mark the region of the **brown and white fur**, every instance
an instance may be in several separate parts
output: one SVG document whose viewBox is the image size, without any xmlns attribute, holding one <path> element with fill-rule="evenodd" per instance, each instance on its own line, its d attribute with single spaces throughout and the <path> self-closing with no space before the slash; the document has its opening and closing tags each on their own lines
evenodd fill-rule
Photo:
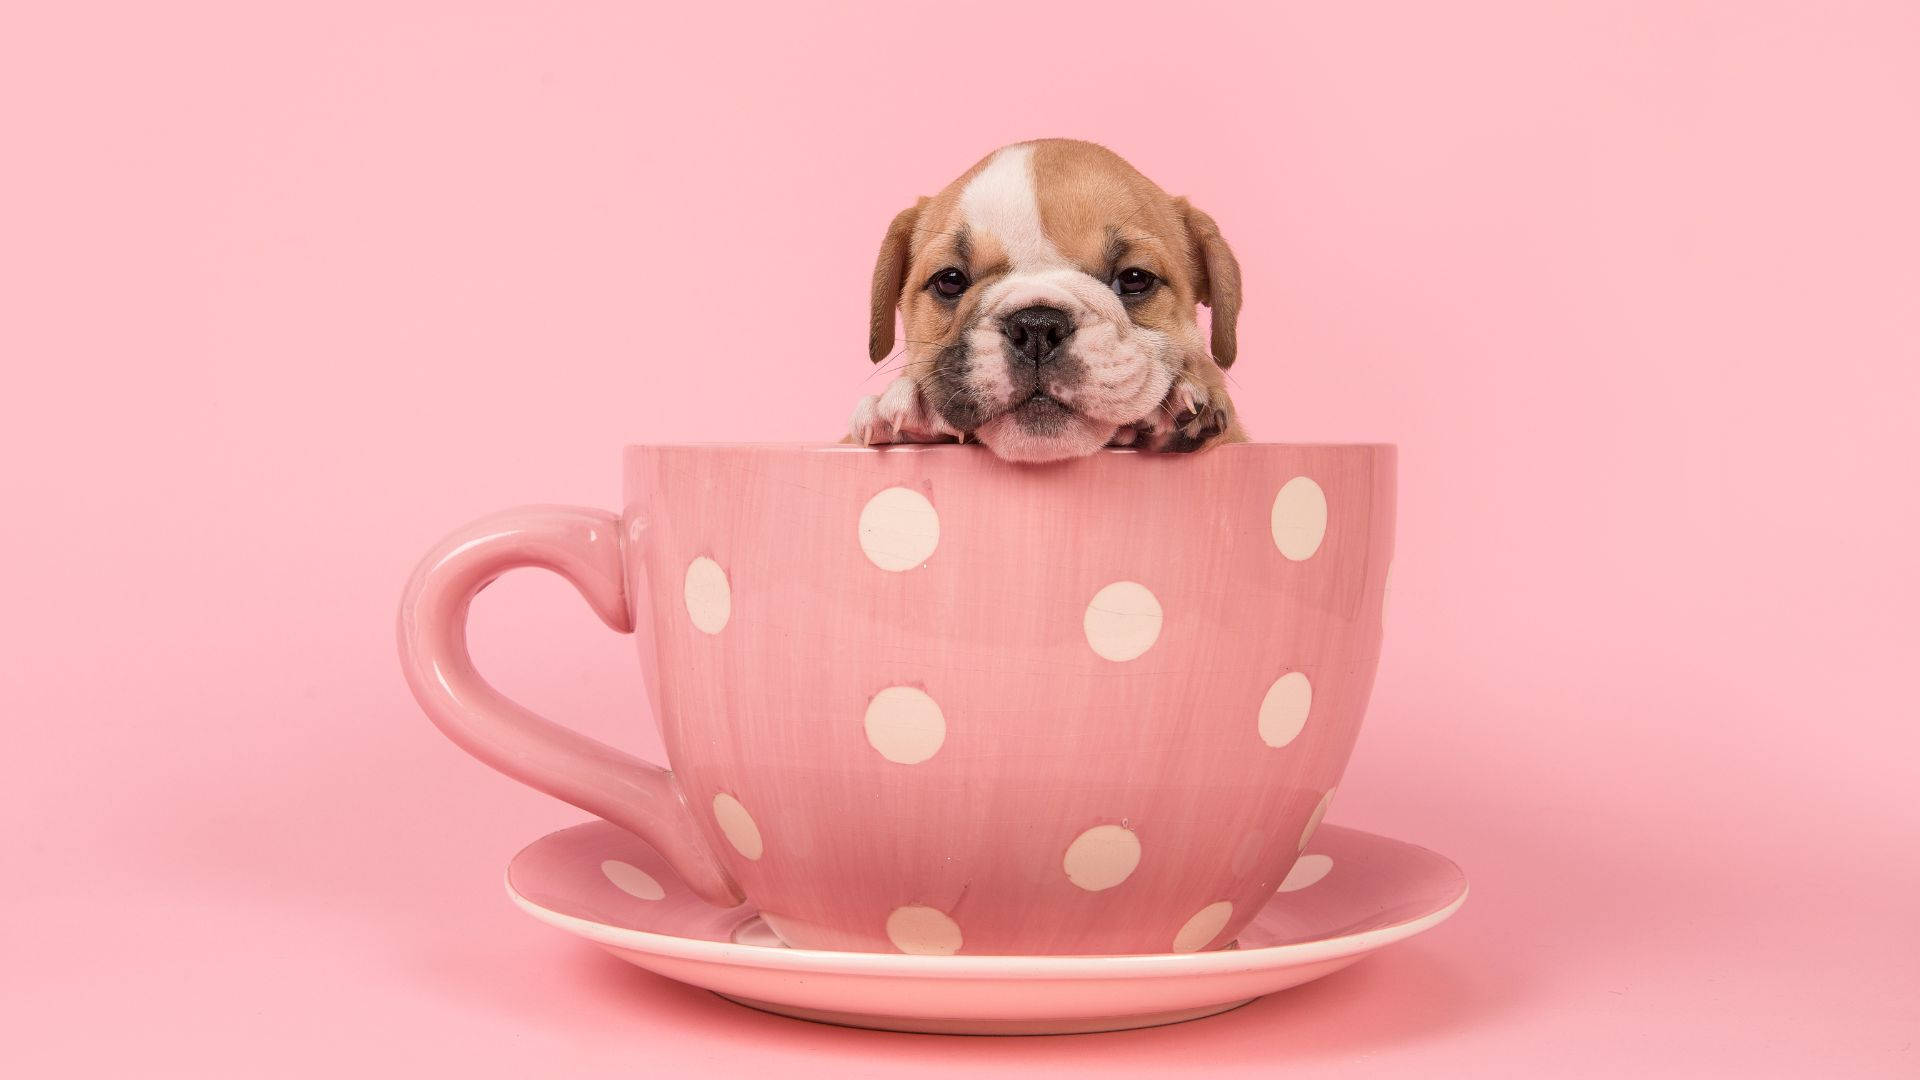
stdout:
<svg viewBox="0 0 1920 1080">
<path fill-rule="evenodd" d="M 1212 218 L 1183 199 L 1170 196 L 1111 151 L 1088 142 L 1049 139 L 1008 146 L 991 154 L 932 198 L 924 198 L 894 217 L 879 251 L 872 282 L 870 356 L 876 365 L 893 357 L 896 307 L 904 328 L 902 374 L 878 395 L 862 399 L 852 419 L 849 442 L 868 443 L 976 440 L 1009 461 L 1044 462 L 1085 455 L 1108 445 L 1181 452 L 1245 438 L 1226 391 L 1223 370 L 1234 361 L 1241 294 L 1238 264 Z M 1211 307 L 1211 350 L 1199 331 L 1195 304 Z"/>
</svg>

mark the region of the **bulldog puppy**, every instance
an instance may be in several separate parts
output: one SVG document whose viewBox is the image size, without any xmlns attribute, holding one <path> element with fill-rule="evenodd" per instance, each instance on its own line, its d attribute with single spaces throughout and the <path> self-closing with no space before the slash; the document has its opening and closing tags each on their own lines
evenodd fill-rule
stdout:
<svg viewBox="0 0 1920 1080">
<path fill-rule="evenodd" d="M 1049 139 L 1009 146 L 991 154 L 932 198 L 923 198 L 894 218 L 880 247 L 872 281 L 870 358 L 876 364 L 893 358 L 896 307 L 905 326 L 900 375 L 879 394 L 860 401 L 847 440 L 863 444 L 977 440 L 1006 461 L 1047 462 L 1089 454 L 1107 445 L 1180 452 L 1245 438 L 1225 389 L 1223 370 L 1233 363 L 1241 287 L 1238 264 L 1212 218 L 1183 199 L 1170 196 L 1111 151 L 1084 141 Z M 1210 352 L 1196 322 L 1196 303 L 1212 310 Z"/>
</svg>

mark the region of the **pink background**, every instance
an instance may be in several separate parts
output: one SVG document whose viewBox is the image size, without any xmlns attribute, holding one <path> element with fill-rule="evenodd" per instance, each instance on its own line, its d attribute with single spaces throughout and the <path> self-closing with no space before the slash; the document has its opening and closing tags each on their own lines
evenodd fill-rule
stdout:
<svg viewBox="0 0 1920 1080">
<path fill-rule="evenodd" d="M 1916 648 L 1914 425 L 1920 395 L 1920 9 L 1911 4 L 1471 3 L 1440 5 L 1105 5 L 1067 15 L 1032 3 L 646 12 L 642 4 L 16 5 L 0 19 L 0 273 L 6 760 L 0 1072 L 325 1074 L 372 1064 L 469 1076 L 878 1073 L 1044 1075 L 1089 1062 L 1116 1076 L 1200 1064 L 1212 1073 L 1913 1075 L 1920 1070 Z M 485 511 L 530 500 L 612 506 L 625 441 L 833 438 L 865 381 L 864 296 L 871 254 L 891 213 L 1004 141 L 1058 132 L 1103 140 L 1219 218 L 1247 271 L 1236 400 L 1259 438 L 1396 440 L 1403 448 L 1400 550 L 1376 702 L 1333 819 L 1430 845 L 1465 864 L 1475 895 L 1453 924 L 1318 984 L 1180 1029 L 1004 1042 L 859 1033 L 763 1017 L 633 970 L 514 912 L 499 885 L 508 854 L 579 813 L 491 775 L 434 733 L 405 692 L 394 660 L 392 611 L 410 563 L 446 530 Z M 476 656 L 505 690 L 592 733 L 656 754 L 630 652 L 556 579 L 520 575 L 477 604 Z"/>
</svg>

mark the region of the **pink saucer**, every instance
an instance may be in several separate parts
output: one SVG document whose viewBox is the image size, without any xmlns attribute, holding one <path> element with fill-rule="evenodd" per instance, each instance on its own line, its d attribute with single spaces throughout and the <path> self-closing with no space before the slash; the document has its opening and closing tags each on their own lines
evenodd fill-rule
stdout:
<svg viewBox="0 0 1920 1080">
<path fill-rule="evenodd" d="M 1436 926 L 1460 907 L 1467 895 L 1466 875 L 1450 860 L 1418 846 L 1346 828 L 1324 825 L 1268 904 L 1229 947 L 1213 952 L 1116 956 L 936 956 L 798 950 L 785 948 L 750 907 L 721 908 L 697 898 L 646 843 L 614 825 L 594 821 L 553 833 L 521 851 L 508 866 L 507 888 L 514 901 L 535 918 L 592 942 L 643 968 L 761 1010 L 803 1019 L 877 1029 L 950 1034 L 1066 1034 L 1153 1026 L 1208 1016 L 1339 970 L 1380 948 Z"/>
</svg>

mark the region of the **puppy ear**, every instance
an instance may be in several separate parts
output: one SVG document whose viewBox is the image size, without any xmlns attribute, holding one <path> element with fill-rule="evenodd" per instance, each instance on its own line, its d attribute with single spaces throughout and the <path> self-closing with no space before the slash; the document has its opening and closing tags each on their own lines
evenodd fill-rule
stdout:
<svg viewBox="0 0 1920 1080">
<path fill-rule="evenodd" d="M 1237 350 L 1237 320 L 1241 306 L 1241 277 L 1238 263 L 1215 222 L 1207 213 L 1193 206 L 1183 197 L 1173 200 L 1184 221 L 1189 239 L 1189 253 L 1197 274 L 1196 298 L 1212 310 L 1211 352 L 1219 367 L 1226 368 L 1234 362 Z"/>
<path fill-rule="evenodd" d="M 902 289 L 910 258 L 911 236 L 921 210 L 929 200 L 922 197 L 916 204 L 898 213 L 893 219 L 880 246 L 872 277 L 869 349 L 870 359 L 877 364 L 891 354 L 894 344 L 895 312 L 902 298 Z"/>
</svg>

